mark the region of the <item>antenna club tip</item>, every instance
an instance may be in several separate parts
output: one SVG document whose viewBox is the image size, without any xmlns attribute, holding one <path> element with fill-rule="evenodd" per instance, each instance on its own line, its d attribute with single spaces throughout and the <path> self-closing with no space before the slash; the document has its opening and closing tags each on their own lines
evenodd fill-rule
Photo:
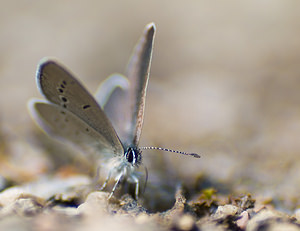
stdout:
<svg viewBox="0 0 300 231">
<path fill-rule="evenodd" d="M 192 153 L 188 154 L 196 158 L 201 158 L 201 156 L 195 153 Z"/>
</svg>

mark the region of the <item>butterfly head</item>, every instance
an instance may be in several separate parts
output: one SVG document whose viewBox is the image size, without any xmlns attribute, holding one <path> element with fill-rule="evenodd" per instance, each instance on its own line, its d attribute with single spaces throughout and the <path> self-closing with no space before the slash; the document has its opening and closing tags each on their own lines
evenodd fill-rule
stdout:
<svg viewBox="0 0 300 231">
<path fill-rule="evenodd" d="M 138 166 L 140 165 L 142 161 L 141 150 L 137 149 L 138 148 L 129 147 L 124 154 L 124 158 L 126 158 L 127 162 L 132 164 L 134 166 Z"/>
</svg>

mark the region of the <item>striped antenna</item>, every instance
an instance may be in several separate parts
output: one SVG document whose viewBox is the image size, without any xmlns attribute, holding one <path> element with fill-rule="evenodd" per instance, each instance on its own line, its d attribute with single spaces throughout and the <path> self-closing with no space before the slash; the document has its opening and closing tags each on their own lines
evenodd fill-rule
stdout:
<svg viewBox="0 0 300 231">
<path fill-rule="evenodd" d="M 188 153 L 180 151 L 168 149 L 167 148 L 153 147 L 139 147 L 140 150 L 158 150 L 170 152 L 184 155 L 192 156 L 196 158 L 200 158 L 201 156 L 195 153 Z"/>
</svg>

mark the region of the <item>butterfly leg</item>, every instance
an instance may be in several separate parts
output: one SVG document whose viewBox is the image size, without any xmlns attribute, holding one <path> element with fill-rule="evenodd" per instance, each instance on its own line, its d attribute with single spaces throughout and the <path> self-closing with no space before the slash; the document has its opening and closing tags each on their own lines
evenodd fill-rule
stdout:
<svg viewBox="0 0 300 231">
<path fill-rule="evenodd" d="M 117 180 L 114 186 L 113 187 L 112 191 L 108 198 L 109 200 L 111 198 L 113 194 L 116 189 L 122 178 L 123 174 L 120 174 L 117 178 Z"/>
<path fill-rule="evenodd" d="M 111 171 L 109 171 L 109 173 L 104 182 L 99 190 L 101 191 L 104 190 L 105 186 L 106 187 L 111 176 Z"/>
<path fill-rule="evenodd" d="M 133 181 L 134 181 L 136 186 L 135 187 L 135 199 L 138 200 L 139 188 L 139 179 L 135 176 L 133 176 Z"/>
</svg>

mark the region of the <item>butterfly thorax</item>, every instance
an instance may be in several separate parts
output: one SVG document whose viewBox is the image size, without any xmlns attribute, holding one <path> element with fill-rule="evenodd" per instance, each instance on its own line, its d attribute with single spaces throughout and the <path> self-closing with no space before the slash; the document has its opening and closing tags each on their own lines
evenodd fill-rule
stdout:
<svg viewBox="0 0 300 231">
<path fill-rule="evenodd" d="M 129 147 L 125 152 L 124 154 L 124 158 L 126 158 L 127 162 L 130 163 L 134 166 L 139 166 L 141 163 L 142 159 L 141 155 L 141 151 L 136 148 Z"/>
</svg>

